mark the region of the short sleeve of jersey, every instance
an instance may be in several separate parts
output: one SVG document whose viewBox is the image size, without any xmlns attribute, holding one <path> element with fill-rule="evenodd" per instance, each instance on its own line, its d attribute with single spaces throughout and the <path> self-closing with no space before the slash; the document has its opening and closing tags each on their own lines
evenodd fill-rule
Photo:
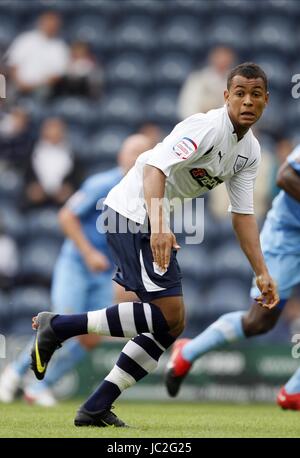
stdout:
<svg viewBox="0 0 300 458">
<path fill-rule="evenodd" d="M 296 147 L 288 157 L 287 159 L 288 163 L 297 173 L 298 174 L 300 174 L 300 145 Z"/>
<path fill-rule="evenodd" d="M 250 162 L 249 166 L 232 176 L 232 178 L 226 183 L 227 191 L 229 196 L 230 204 L 228 211 L 231 212 L 243 214 L 254 214 L 254 186 L 257 175 L 260 162 L 260 148 L 257 142 L 257 148 L 254 155 L 249 158 Z"/>
<path fill-rule="evenodd" d="M 204 115 L 194 115 L 176 125 L 172 132 L 160 143 L 152 150 L 146 163 L 159 169 L 168 177 L 173 166 L 179 164 L 184 164 L 187 160 L 191 159 L 195 156 L 199 157 L 209 150 L 213 145 L 215 134 L 215 129 L 212 123 L 207 121 Z"/>
<path fill-rule="evenodd" d="M 96 210 L 97 202 L 102 198 L 104 199 L 110 190 L 121 178 L 121 173 L 115 170 L 110 174 L 101 174 L 95 175 L 89 178 L 85 181 L 77 192 L 71 196 L 66 205 L 76 216 L 81 217 L 85 216 L 88 213 L 93 210 Z"/>
</svg>

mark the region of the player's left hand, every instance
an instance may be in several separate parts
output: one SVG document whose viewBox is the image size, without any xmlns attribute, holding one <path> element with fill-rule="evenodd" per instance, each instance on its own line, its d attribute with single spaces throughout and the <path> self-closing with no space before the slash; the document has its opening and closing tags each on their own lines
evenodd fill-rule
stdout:
<svg viewBox="0 0 300 458">
<path fill-rule="evenodd" d="M 278 294 L 276 285 L 272 277 L 268 274 L 262 274 L 256 277 L 256 283 L 262 294 L 255 299 L 256 302 L 263 307 L 270 309 L 274 308 L 278 303 L 280 299 Z"/>
</svg>

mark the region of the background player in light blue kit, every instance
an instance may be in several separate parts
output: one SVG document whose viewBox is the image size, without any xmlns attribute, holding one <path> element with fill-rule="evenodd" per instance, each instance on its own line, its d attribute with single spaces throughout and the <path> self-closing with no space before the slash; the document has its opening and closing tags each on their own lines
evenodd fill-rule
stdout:
<svg viewBox="0 0 300 458">
<path fill-rule="evenodd" d="M 100 198 L 105 198 L 108 193 L 121 179 L 133 165 L 138 155 L 151 147 L 150 139 L 141 134 L 129 136 L 125 141 L 118 156 L 118 166 L 108 171 L 91 176 L 83 183 L 81 187 L 69 200 L 59 213 L 59 221 L 64 233 L 67 237 L 63 245 L 54 270 L 51 293 L 54 312 L 59 314 L 80 313 L 105 307 L 114 299 L 112 279 L 113 266 L 106 240 L 105 234 L 98 232 L 96 225 L 100 212 L 95 208 Z M 57 403 L 49 388 L 78 363 L 85 355 L 87 350 L 94 348 L 99 342 L 101 337 L 93 335 L 85 335 L 68 341 L 53 364 L 43 382 L 36 382 L 24 388 L 25 398 L 30 402 L 46 406 L 51 406 Z M 29 367 L 30 360 L 27 348 L 13 364 L 7 367 L 0 380 L 0 401 L 5 402 L 11 402 Z M 116 293 L 123 300 L 132 300 L 136 297 L 131 293 L 127 293 L 119 286 Z"/>
<path fill-rule="evenodd" d="M 202 333 L 192 340 L 186 339 L 181 339 L 176 342 L 173 348 L 166 376 L 166 385 L 170 396 L 176 396 L 183 380 L 190 370 L 194 361 L 206 353 L 219 347 L 226 343 L 265 333 L 272 329 L 275 325 L 287 301 L 291 296 L 293 287 L 300 283 L 300 144 L 290 155 L 280 169 L 277 178 L 277 184 L 282 189 L 278 196 L 274 199 L 272 207 L 268 214 L 261 233 L 261 244 L 265 260 L 271 275 L 277 283 L 281 300 L 277 306 L 271 309 L 264 307 L 254 302 L 248 312 L 240 311 L 224 314 Z M 280 406 L 286 409 L 300 410 L 300 367 L 280 391 L 277 397 L 277 401 Z M 251 290 L 251 297 L 255 298 L 259 292 L 255 285 Z"/>
</svg>

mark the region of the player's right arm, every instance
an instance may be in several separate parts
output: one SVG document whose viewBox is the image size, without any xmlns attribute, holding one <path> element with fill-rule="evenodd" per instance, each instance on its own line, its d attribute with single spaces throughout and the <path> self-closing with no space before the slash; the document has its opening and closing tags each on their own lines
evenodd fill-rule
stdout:
<svg viewBox="0 0 300 458">
<path fill-rule="evenodd" d="M 175 237 L 168 226 L 166 215 L 164 215 L 164 206 L 163 202 L 166 180 L 169 176 L 174 166 L 178 166 L 185 165 L 187 160 L 192 159 L 197 155 L 203 154 L 214 145 L 215 137 L 215 130 L 213 124 L 206 121 L 205 115 L 201 116 L 193 116 L 178 124 L 166 138 L 152 150 L 144 169 L 143 183 L 144 189 L 144 197 L 151 226 L 151 238 L 150 242 L 154 260 L 163 272 L 168 267 L 172 248 L 176 249 L 180 248 L 176 241 Z"/>
<path fill-rule="evenodd" d="M 166 176 L 164 174 L 160 169 L 150 165 L 145 165 L 144 170 L 144 195 L 151 228 L 151 234 L 150 243 L 154 261 L 161 270 L 165 271 L 168 267 L 170 260 L 170 256 L 172 248 L 178 249 L 179 247 L 176 241 L 175 235 L 173 234 L 168 226 L 164 213 L 163 196 L 164 198 Z"/>
<path fill-rule="evenodd" d="M 297 201 L 300 202 L 300 149 L 298 148 L 289 156 L 288 160 L 283 163 L 278 172 L 277 177 L 277 185 L 286 192 Z"/>
</svg>

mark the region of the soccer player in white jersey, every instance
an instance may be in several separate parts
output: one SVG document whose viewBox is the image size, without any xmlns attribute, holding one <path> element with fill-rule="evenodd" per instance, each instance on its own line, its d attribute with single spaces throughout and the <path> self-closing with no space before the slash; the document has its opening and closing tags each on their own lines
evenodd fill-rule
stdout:
<svg viewBox="0 0 300 458">
<path fill-rule="evenodd" d="M 132 386 L 156 368 L 161 355 L 183 331 L 185 315 L 180 272 L 176 259 L 176 251 L 179 247 L 168 225 L 168 216 L 165 211 L 164 201 L 174 198 L 192 198 L 203 194 L 222 182 L 226 182 L 231 204 L 230 208 L 234 228 L 241 245 L 254 271 L 260 294 L 257 300 L 262 306 L 273 308 L 279 300 L 276 287 L 268 271 L 260 248 L 259 235 L 253 209 L 253 187 L 260 160 L 260 147 L 250 128 L 260 117 L 268 101 L 267 77 L 261 68 L 252 63 L 245 63 L 234 68 L 229 75 L 224 107 L 204 114 L 196 114 L 179 123 L 163 141 L 139 157 L 134 166 L 116 187 L 112 189 L 106 199 L 107 237 L 117 269 L 114 279 L 128 290 L 134 291 L 142 302 L 121 303 L 101 310 L 77 315 L 55 315 L 44 311 L 33 319 L 33 327 L 38 331 L 32 351 L 32 367 L 37 378 L 42 380 L 53 352 L 69 337 L 90 333 L 131 338 L 124 347 L 116 364 L 101 384 L 79 409 L 75 418 L 75 426 L 127 426 L 111 410 L 111 406 L 124 389 Z"/>
<path fill-rule="evenodd" d="M 184 379 L 190 371 L 195 361 L 208 352 L 219 348 L 225 344 L 265 333 L 272 329 L 278 321 L 282 311 L 291 295 L 295 286 L 300 284 L 300 146 L 299 144 L 289 156 L 278 172 L 277 183 L 282 190 L 274 200 L 271 208 L 267 215 L 260 237 L 262 248 L 266 263 L 272 276 L 276 281 L 280 297 L 280 301 L 276 307 L 271 309 L 261 307 L 254 301 L 248 312 L 238 311 L 224 314 L 203 332 L 193 339 L 178 339 L 173 347 L 166 375 L 166 385 L 170 396 L 176 396 Z M 277 402 L 283 409 L 300 410 L 300 367 L 280 391 L 277 397 Z M 257 287 L 253 285 L 250 294 L 253 300 L 258 294 Z"/>
</svg>

